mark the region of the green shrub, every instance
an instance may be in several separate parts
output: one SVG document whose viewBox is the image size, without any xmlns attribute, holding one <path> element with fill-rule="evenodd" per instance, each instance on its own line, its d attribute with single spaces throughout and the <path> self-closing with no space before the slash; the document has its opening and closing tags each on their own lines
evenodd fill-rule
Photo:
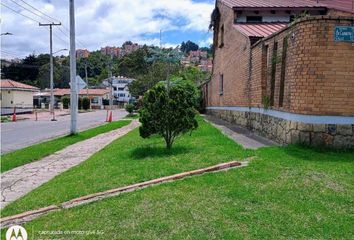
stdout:
<svg viewBox="0 0 354 240">
<path fill-rule="evenodd" d="M 85 111 L 86 110 L 90 109 L 90 99 L 88 97 L 84 97 L 82 100 L 82 107 Z"/>
<path fill-rule="evenodd" d="M 142 124 L 140 128 L 140 137 L 147 138 L 154 134 L 162 136 L 165 140 L 167 149 L 171 148 L 176 138 L 185 133 L 190 132 L 198 127 L 198 123 L 195 117 L 197 113 L 195 108 L 198 100 L 198 94 L 194 85 L 186 81 L 177 80 L 172 82 L 169 90 L 163 81 L 145 93 L 142 102 L 142 107 L 140 110 L 140 121 Z"/>
<path fill-rule="evenodd" d="M 82 104 L 83 106 L 82 102 L 83 102 L 81 97 L 79 97 L 78 100 L 78 109 L 81 110 L 82 108 Z"/>
<path fill-rule="evenodd" d="M 134 105 L 132 104 L 126 104 L 125 109 L 130 115 L 133 113 L 134 109 Z"/>
<path fill-rule="evenodd" d="M 69 107 L 70 102 L 70 98 L 68 97 L 63 97 L 62 100 L 63 107 L 64 109 L 68 109 Z"/>
</svg>

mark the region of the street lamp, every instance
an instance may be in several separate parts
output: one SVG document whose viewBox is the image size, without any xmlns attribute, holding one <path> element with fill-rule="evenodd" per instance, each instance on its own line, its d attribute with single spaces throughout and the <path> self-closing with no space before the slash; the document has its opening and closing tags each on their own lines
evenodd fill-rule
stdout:
<svg viewBox="0 0 354 240">
<path fill-rule="evenodd" d="M 53 53 L 53 55 L 62 51 L 67 51 L 69 49 L 63 48 L 65 49 L 61 49 Z"/>
<path fill-rule="evenodd" d="M 6 35 L 14 35 L 12 33 L 8 32 L 4 33 L 1 33 L 1 36 Z"/>
</svg>

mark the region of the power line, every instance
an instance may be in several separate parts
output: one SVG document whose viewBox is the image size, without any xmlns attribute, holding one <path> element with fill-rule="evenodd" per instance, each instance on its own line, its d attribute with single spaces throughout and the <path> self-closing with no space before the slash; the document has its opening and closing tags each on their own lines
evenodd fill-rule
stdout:
<svg viewBox="0 0 354 240">
<path fill-rule="evenodd" d="M 62 41 L 63 43 L 68 44 L 70 43 L 66 40 L 62 39 L 59 35 L 54 32 L 53 31 L 53 35 L 58 39 Z M 49 30 L 48 29 L 48 31 L 49 31 Z"/>
<path fill-rule="evenodd" d="M 1 52 L 3 52 L 11 54 L 21 55 L 21 54 L 11 51 L 3 49 L 1 49 Z"/>
<path fill-rule="evenodd" d="M 1 2 L 1 6 L 2 5 L 7 8 L 16 13 L 37 23 L 40 23 L 40 21 L 21 13 L 18 11 L 8 6 Z M 23 0 L 19 0 L 22 2 L 36 10 L 42 14 L 56 21 L 60 22 L 59 20 L 49 16 L 31 5 L 27 3 L 26 4 Z M 35 15 L 43 19 L 45 19 L 45 18 L 37 14 L 25 7 L 20 4 L 19 4 L 13 0 L 9 0 L 15 3 L 17 5 L 21 7 Z M 63 39 L 59 36 L 57 34 L 53 33 L 54 36 L 63 42 L 63 43 L 68 44 L 68 41 Z M 76 41 L 75 41 L 77 44 L 82 46 L 82 47 L 87 49 L 87 47 L 80 41 L 76 39 Z M 63 34 L 68 38 L 70 38 L 69 37 L 68 33 L 64 32 L 59 26 L 59 31 Z M 62 26 L 67 32 L 71 32 L 70 31 L 67 27 L 62 24 Z M 48 20 L 47 18 L 46 20 Z"/>
<path fill-rule="evenodd" d="M 48 15 L 37 8 L 29 4 L 22 0 L 19 0 L 22 2 L 33 9 L 40 13 L 48 18 L 58 22 L 62 22 L 61 21 Z"/>
<path fill-rule="evenodd" d="M 45 20 L 46 21 L 48 21 L 48 19 L 43 17 L 43 16 L 40 15 L 27 8 L 13 0 L 9 0 L 18 6 L 24 9 L 38 17 L 39 17 Z M 51 22 L 50 19 L 49 22 Z"/>
<path fill-rule="evenodd" d="M 33 18 L 23 14 L 17 11 L 1 2 L 0 4 L 6 8 L 7 8 L 12 11 L 20 15 L 33 21 L 37 23 L 41 23 L 40 22 L 34 19 Z"/>
<path fill-rule="evenodd" d="M 58 22 L 62 22 L 61 21 L 57 19 L 52 17 L 41 11 L 37 8 L 33 6 L 32 5 L 27 3 L 22 0 L 19 0 L 24 3 L 28 6 L 40 13 L 48 18 Z M 65 36 L 69 38 L 69 34 L 67 34 L 71 31 L 63 24 L 61 26 L 67 31 L 65 32 L 59 27 L 58 26 L 59 31 L 63 33 Z M 20 6 L 28 11 L 29 11 L 37 16 L 38 16 L 44 19 L 43 17 L 33 12 L 27 8 L 24 7 L 13 0 L 9 0 Z M 80 45 L 85 48 L 87 48 L 83 43 L 78 40 L 75 41 Z M 47 18 L 46 20 L 48 20 Z"/>
<path fill-rule="evenodd" d="M 6 6 L 6 5 L 2 3 L 0 3 L 4 6 L 16 13 L 20 15 L 29 19 L 38 23 L 40 23 L 40 22 L 30 17 L 19 12 L 15 10 L 10 7 Z M 12 0 L 9 1 L 11 1 L 22 7 L 28 11 L 29 11 L 37 16 L 41 17 L 42 19 L 46 19 L 41 16 L 35 13 L 30 10 L 29 10 L 21 5 Z M 53 35 L 60 40 L 66 44 L 68 44 L 68 41 L 67 41 L 63 39 L 58 35 L 55 32 Z M 61 32 L 63 31 L 60 28 Z M 29 5 L 28 3 L 27 5 Z"/>
</svg>

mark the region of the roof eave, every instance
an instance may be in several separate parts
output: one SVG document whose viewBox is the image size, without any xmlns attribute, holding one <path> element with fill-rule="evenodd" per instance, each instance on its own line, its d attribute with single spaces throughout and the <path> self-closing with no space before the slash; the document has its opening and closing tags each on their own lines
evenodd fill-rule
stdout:
<svg viewBox="0 0 354 240">
<path fill-rule="evenodd" d="M 301 10 L 299 11 L 311 10 L 326 11 L 327 9 L 327 7 L 318 6 L 314 7 L 241 7 L 233 6 L 235 7 L 231 7 L 235 10 L 243 10 L 247 11 L 248 10 L 252 11 L 259 10 Z"/>
<path fill-rule="evenodd" d="M 10 87 L 1 87 L 1 90 L 10 90 L 14 91 L 13 90 L 23 91 L 27 91 L 36 92 L 40 90 L 38 89 L 30 89 L 24 88 Z"/>
</svg>

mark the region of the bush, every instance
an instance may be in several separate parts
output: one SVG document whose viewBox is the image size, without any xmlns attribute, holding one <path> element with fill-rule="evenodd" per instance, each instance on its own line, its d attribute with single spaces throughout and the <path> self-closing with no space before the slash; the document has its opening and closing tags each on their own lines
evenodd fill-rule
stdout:
<svg viewBox="0 0 354 240">
<path fill-rule="evenodd" d="M 146 138 L 155 134 L 162 136 L 165 140 L 167 149 L 171 148 L 176 138 L 185 133 L 190 131 L 190 132 L 198 127 L 198 123 L 195 117 L 197 112 L 195 109 L 198 99 L 198 94 L 194 85 L 186 81 L 182 81 L 177 79 L 171 83 L 170 91 L 168 93 L 166 85 L 163 81 L 145 93 L 142 102 L 142 107 L 140 110 L 140 121 L 142 125 L 139 130 L 141 137 Z"/>
<path fill-rule="evenodd" d="M 130 115 L 133 113 L 134 109 L 134 105 L 132 104 L 126 104 L 125 109 Z"/>
<path fill-rule="evenodd" d="M 81 110 L 82 108 L 82 99 L 80 96 L 78 99 L 78 109 Z"/>
<path fill-rule="evenodd" d="M 68 97 L 63 97 L 62 100 L 63 107 L 64 109 L 68 109 L 69 107 L 70 102 L 70 98 Z"/>
<path fill-rule="evenodd" d="M 82 100 L 82 107 L 85 111 L 86 110 L 90 109 L 90 99 L 88 97 L 84 97 Z"/>
</svg>

